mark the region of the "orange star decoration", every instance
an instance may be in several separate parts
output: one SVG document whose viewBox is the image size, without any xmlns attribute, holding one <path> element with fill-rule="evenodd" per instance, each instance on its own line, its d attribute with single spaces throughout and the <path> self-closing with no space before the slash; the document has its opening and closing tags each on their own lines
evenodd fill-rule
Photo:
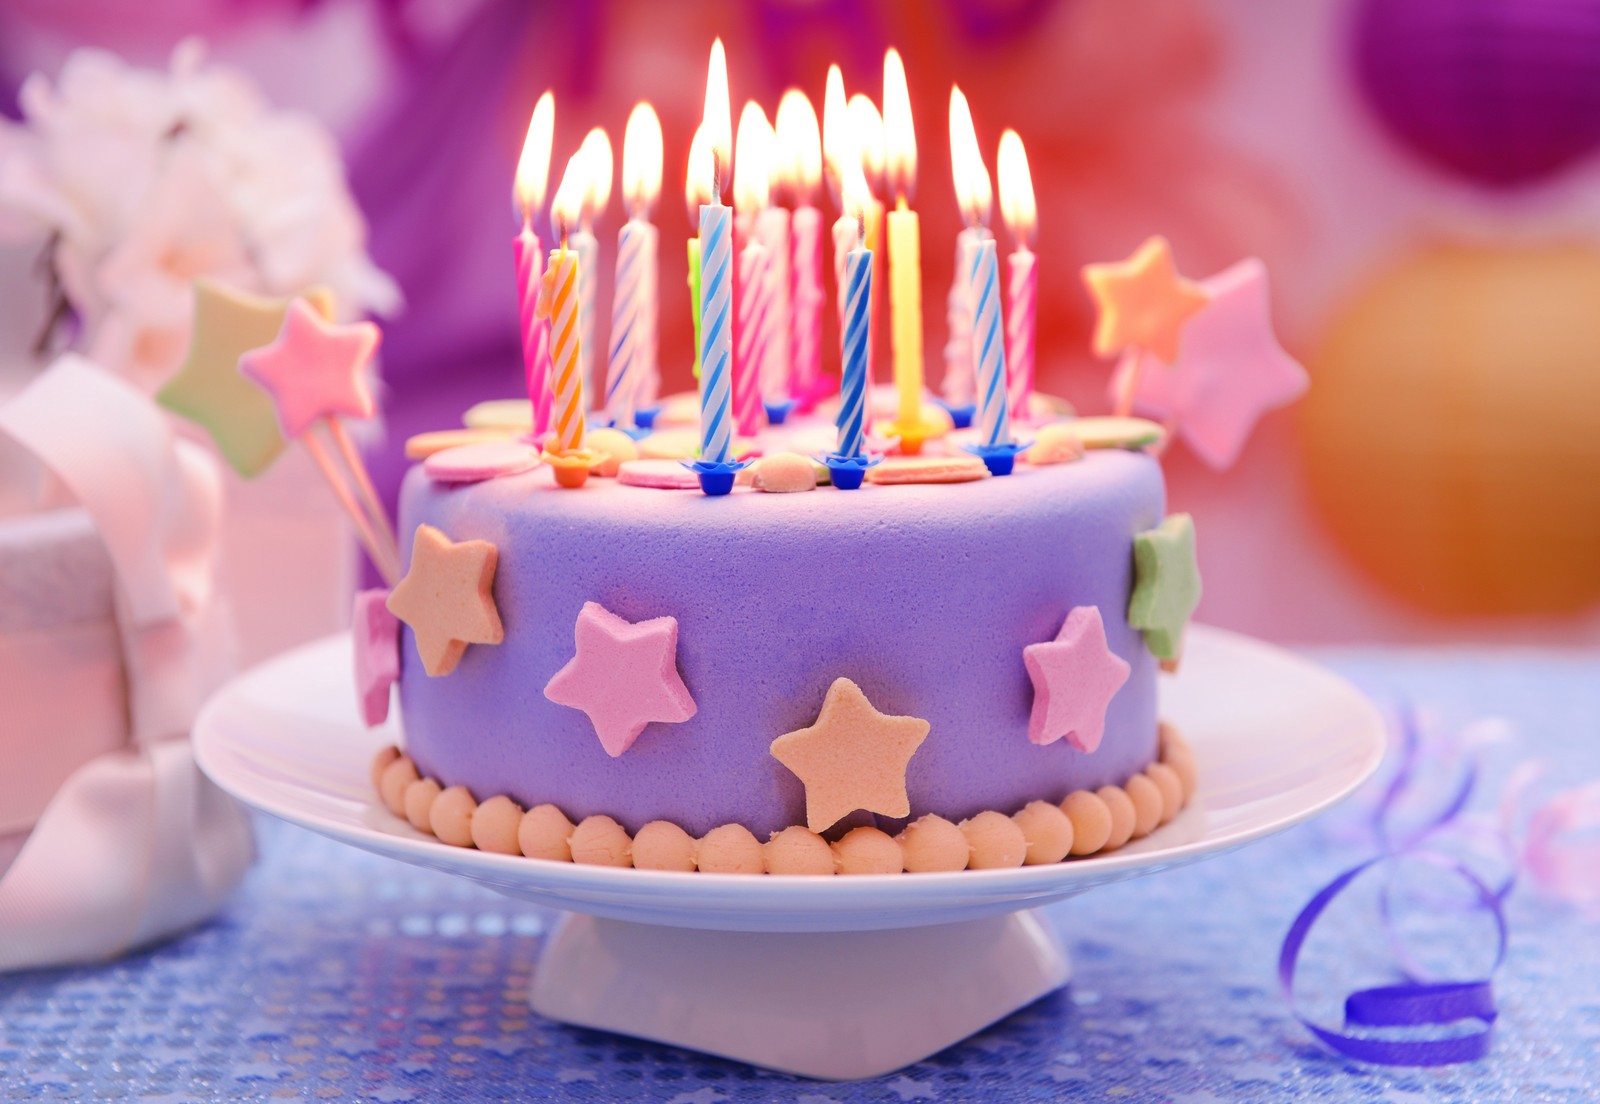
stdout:
<svg viewBox="0 0 1600 1104">
<path fill-rule="evenodd" d="M 805 786 L 807 822 L 812 831 L 821 832 L 852 811 L 859 809 L 891 817 L 905 817 L 911 812 L 904 778 L 910 759 L 928 735 L 930 723 L 919 718 L 885 715 L 877 710 L 853 681 L 840 677 L 832 683 L 816 722 L 812 726 L 782 735 L 771 743 L 771 754 L 798 777 Z"/>
<path fill-rule="evenodd" d="M 454 671 L 468 644 L 501 644 L 505 634 L 491 590 L 497 564 L 497 547 L 488 541 L 473 540 L 456 543 L 431 526 L 421 524 L 416 531 L 409 571 L 387 598 L 388 609 L 412 629 L 418 653 L 428 676 L 443 676 Z"/>
<path fill-rule="evenodd" d="M 1168 242 L 1160 235 L 1151 237 L 1125 262 L 1086 265 L 1081 273 L 1099 311 L 1093 342 L 1095 354 L 1106 358 L 1132 348 L 1143 349 L 1169 365 L 1179 356 L 1179 340 L 1183 324 L 1210 302 L 1201 286 L 1182 277 L 1176 268 Z"/>
</svg>

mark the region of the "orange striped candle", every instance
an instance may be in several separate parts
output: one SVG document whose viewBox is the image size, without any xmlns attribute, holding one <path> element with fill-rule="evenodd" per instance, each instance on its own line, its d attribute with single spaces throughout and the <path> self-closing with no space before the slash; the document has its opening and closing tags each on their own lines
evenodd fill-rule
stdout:
<svg viewBox="0 0 1600 1104">
<path fill-rule="evenodd" d="M 553 424 L 555 452 L 576 450 L 581 446 L 586 428 L 585 421 L 578 321 L 580 302 L 578 287 L 578 252 L 572 249 L 558 248 L 551 251 L 540 289 L 537 312 L 551 321 L 552 385 L 555 397 Z"/>
</svg>

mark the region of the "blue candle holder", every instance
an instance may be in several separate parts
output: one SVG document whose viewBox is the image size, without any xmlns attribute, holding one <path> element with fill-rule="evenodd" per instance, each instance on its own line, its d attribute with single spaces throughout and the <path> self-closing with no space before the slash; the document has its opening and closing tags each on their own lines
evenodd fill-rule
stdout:
<svg viewBox="0 0 1600 1104">
<path fill-rule="evenodd" d="M 623 425 L 615 420 L 609 420 L 604 424 L 609 428 L 613 428 L 625 434 L 635 441 L 641 440 L 653 432 L 650 428 L 641 423 L 631 426 Z M 636 411 L 635 418 L 637 424 L 638 415 Z"/>
<path fill-rule="evenodd" d="M 683 461 L 683 466 L 696 473 L 703 493 L 708 496 L 721 496 L 729 494 L 734 486 L 736 473 L 748 465 L 748 461 L 709 461 L 702 458 L 692 461 Z"/>
<path fill-rule="evenodd" d="M 831 453 L 814 458 L 828 468 L 833 486 L 840 490 L 857 490 L 862 484 L 867 470 L 881 462 L 882 457 L 865 454 L 850 455 L 839 453 Z"/>
<path fill-rule="evenodd" d="M 948 412 L 951 418 L 954 428 L 960 429 L 969 428 L 977 411 L 976 403 L 958 404 L 952 404 L 940 398 L 935 398 L 935 402 Z"/>
<path fill-rule="evenodd" d="M 637 409 L 634 413 L 635 422 L 638 427 L 647 431 L 653 430 L 655 421 L 663 409 L 660 405 Z"/>
<path fill-rule="evenodd" d="M 995 445 L 963 445 L 964 450 L 979 457 L 993 476 L 1009 475 L 1013 472 L 1016 456 L 1031 446 L 1031 442 L 1014 443 Z"/>
<path fill-rule="evenodd" d="M 769 423 L 773 425 L 783 425 L 788 416 L 798 405 L 797 400 L 788 399 L 775 401 L 763 400 L 763 404 Z"/>
</svg>

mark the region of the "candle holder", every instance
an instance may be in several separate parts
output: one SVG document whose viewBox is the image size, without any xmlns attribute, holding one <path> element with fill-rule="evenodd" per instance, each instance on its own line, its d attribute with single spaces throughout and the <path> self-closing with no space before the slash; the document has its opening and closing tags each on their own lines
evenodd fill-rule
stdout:
<svg viewBox="0 0 1600 1104">
<path fill-rule="evenodd" d="M 733 488 L 737 472 L 748 466 L 749 461 L 709 461 L 702 458 L 692 461 L 682 461 L 683 466 L 694 472 L 698 477 L 702 491 L 706 496 L 720 496 L 729 494 Z"/>
<path fill-rule="evenodd" d="M 986 445 L 976 444 L 963 446 L 963 450 L 979 457 L 993 476 L 1009 475 L 1013 472 L 1016 456 L 1033 445 L 1030 441 L 995 445 Z"/>
<path fill-rule="evenodd" d="M 650 435 L 653 431 L 650 427 L 640 422 L 638 412 L 634 412 L 635 424 L 631 426 L 622 424 L 616 420 L 609 420 L 604 424 L 609 428 L 613 428 L 625 434 L 635 441 L 641 440 Z"/>
<path fill-rule="evenodd" d="M 763 405 L 770 425 L 782 425 L 799 404 L 796 399 L 776 400 L 763 400 Z"/>
<path fill-rule="evenodd" d="M 897 420 L 877 424 L 874 428 L 875 433 L 884 437 L 896 439 L 899 443 L 900 451 L 905 455 L 919 455 L 924 442 L 944 436 L 946 432 L 945 426 L 919 418 L 915 422 L 907 423 Z"/>
<path fill-rule="evenodd" d="M 566 489 L 579 489 L 586 483 L 592 467 L 600 458 L 598 453 L 585 449 L 566 449 L 552 450 L 546 447 L 540 457 L 551 467 L 557 484 Z"/>
<path fill-rule="evenodd" d="M 833 486 L 840 490 L 854 490 L 861 486 L 868 469 L 882 462 L 882 457 L 869 454 L 854 454 L 830 453 L 813 457 L 828 468 Z"/>
<path fill-rule="evenodd" d="M 976 403 L 953 404 L 937 397 L 934 401 L 944 408 L 951 417 L 954 428 L 961 429 L 969 428 L 977 411 Z"/>
<path fill-rule="evenodd" d="M 634 410 L 634 419 L 637 427 L 646 431 L 652 431 L 656 420 L 664 408 L 659 405 Z"/>
</svg>

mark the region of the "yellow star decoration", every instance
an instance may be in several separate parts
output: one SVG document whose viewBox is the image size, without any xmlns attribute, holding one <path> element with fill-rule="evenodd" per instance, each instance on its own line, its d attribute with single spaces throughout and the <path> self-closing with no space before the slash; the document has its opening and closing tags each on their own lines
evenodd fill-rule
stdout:
<svg viewBox="0 0 1600 1104">
<path fill-rule="evenodd" d="M 771 743 L 771 754 L 800 779 L 806 788 L 806 819 L 811 830 L 821 832 L 852 811 L 859 809 L 891 817 L 905 817 L 911 812 L 904 778 L 910 759 L 928 735 L 930 723 L 919 718 L 885 715 L 877 710 L 853 681 L 840 677 L 832 683 L 815 724 L 783 735 Z"/>
<path fill-rule="evenodd" d="M 227 462 L 242 476 L 252 478 L 267 469 L 285 447 L 274 405 L 266 391 L 238 371 L 238 360 L 246 353 L 274 342 L 278 335 L 290 300 L 256 296 L 203 279 L 196 281 L 192 337 L 185 363 L 157 394 L 158 403 L 206 428 Z M 332 293 L 322 288 L 309 290 L 304 297 L 323 317 L 332 317 Z"/>
<path fill-rule="evenodd" d="M 497 562 L 497 546 L 483 539 L 452 543 L 441 531 L 423 524 L 416 531 L 409 571 L 387 598 L 388 609 L 411 628 L 426 673 L 431 676 L 446 676 L 456 668 L 468 644 L 500 644 L 505 636 L 492 591 Z"/>
<path fill-rule="evenodd" d="M 1199 285 L 1182 277 L 1177 271 L 1168 242 L 1160 235 L 1151 237 L 1125 262 L 1085 265 L 1082 275 L 1099 311 L 1093 342 L 1096 355 L 1113 356 L 1131 347 L 1146 350 L 1168 365 L 1178 358 L 1180 333 L 1184 323 L 1209 303 L 1209 297 Z"/>
</svg>

